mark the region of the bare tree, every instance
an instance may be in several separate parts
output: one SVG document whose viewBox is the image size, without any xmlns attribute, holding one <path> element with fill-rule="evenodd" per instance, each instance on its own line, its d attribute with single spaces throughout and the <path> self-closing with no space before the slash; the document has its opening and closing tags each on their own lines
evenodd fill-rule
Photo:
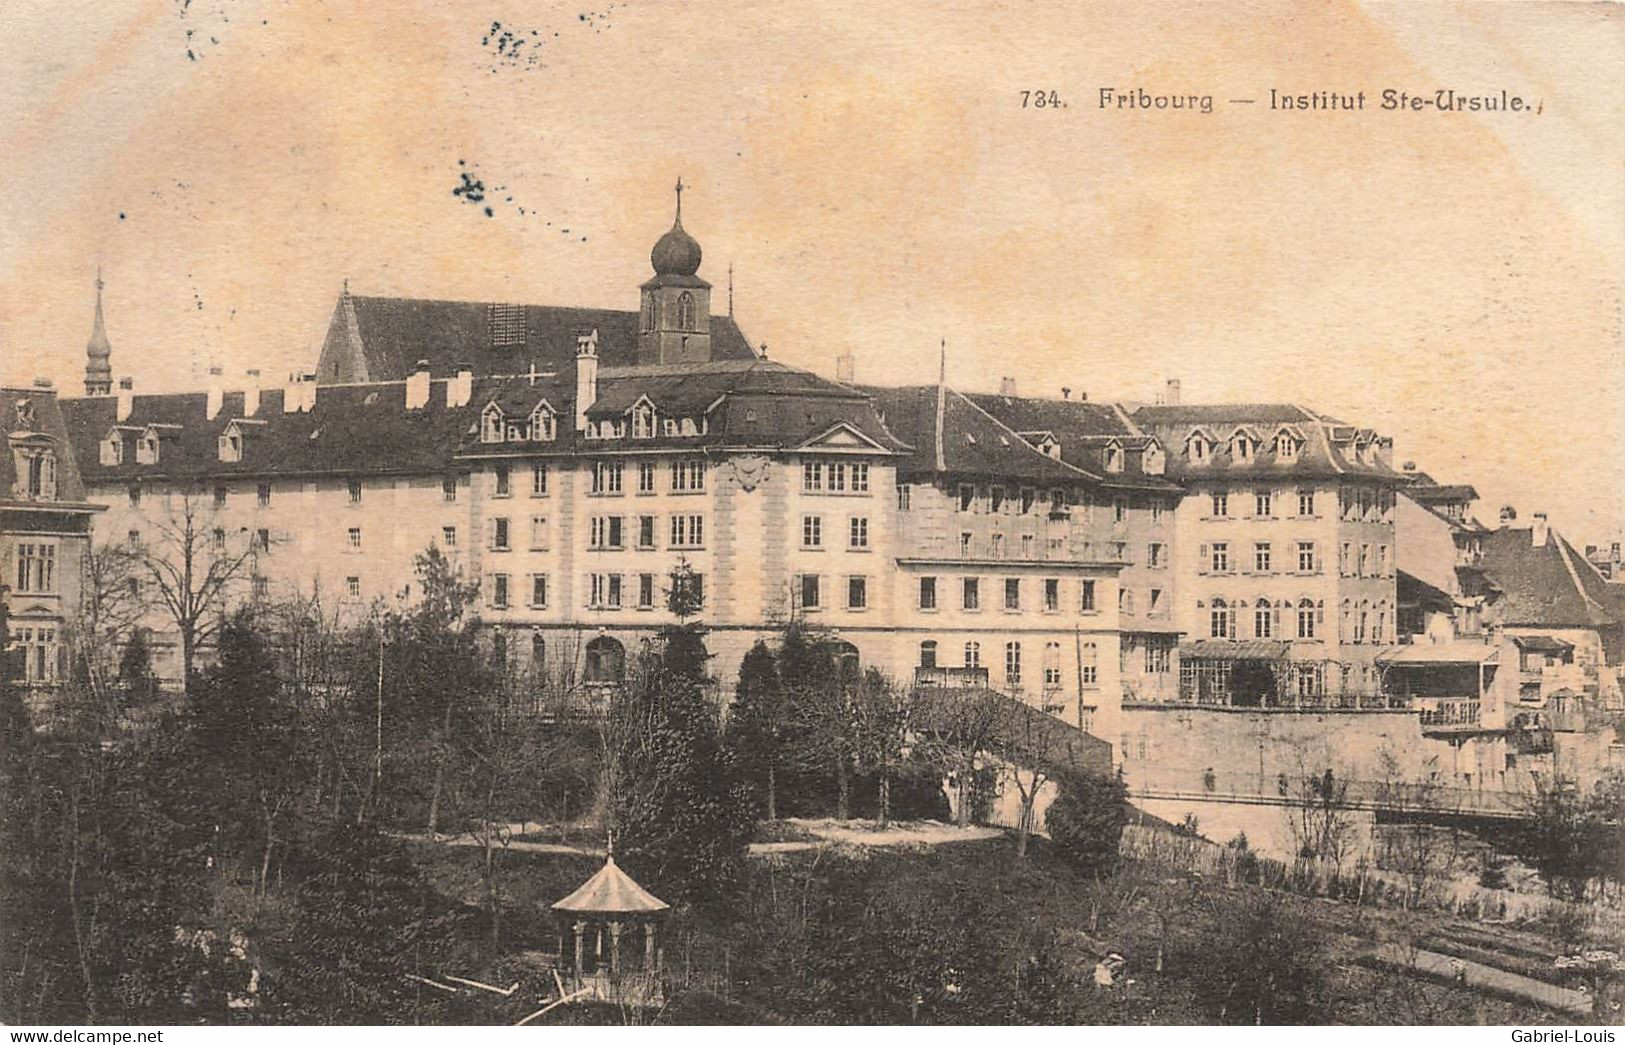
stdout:
<svg viewBox="0 0 1625 1045">
<path fill-rule="evenodd" d="M 921 690 L 915 697 L 917 712 L 915 717 L 920 738 L 915 747 L 915 757 L 939 771 L 956 792 L 955 821 L 961 828 L 969 824 L 973 782 L 982 756 L 989 750 L 1003 714 L 1003 698 L 989 690 L 979 688 Z"/>
<path fill-rule="evenodd" d="M 892 783 L 907 764 L 915 707 L 912 690 L 895 685 L 872 669 L 853 686 L 846 706 L 851 719 L 851 746 L 856 770 L 874 774 L 877 779 L 877 808 L 881 828 L 889 826 Z"/>
<path fill-rule="evenodd" d="M 1283 776 L 1279 786 L 1281 797 L 1285 798 L 1287 822 L 1300 858 L 1326 865 L 1337 873 L 1355 844 L 1357 825 L 1347 798 L 1348 784 L 1346 776 L 1339 776 L 1329 765 L 1322 769 L 1312 768 L 1307 760 L 1300 755 L 1297 775 Z"/>
<path fill-rule="evenodd" d="M 201 490 L 194 487 L 181 492 L 178 510 L 167 513 L 158 524 L 157 540 L 130 548 L 134 571 L 151 582 L 153 603 L 174 623 L 180 644 L 182 693 L 187 693 L 198 649 L 218 633 L 229 605 L 251 572 L 258 553 L 245 527 L 230 531 L 219 523 L 217 512 L 205 505 Z"/>
</svg>

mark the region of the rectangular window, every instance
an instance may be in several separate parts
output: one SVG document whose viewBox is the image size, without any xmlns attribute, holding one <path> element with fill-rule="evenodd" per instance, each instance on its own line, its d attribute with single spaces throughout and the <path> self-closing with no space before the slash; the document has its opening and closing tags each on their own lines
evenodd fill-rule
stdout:
<svg viewBox="0 0 1625 1045">
<path fill-rule="evenodd" d="M 1228 493 L 1224 491 L 1213 491 L 1211 495 L 1211 517 L 1222 518 L 1228 516 Z"/>
<path fill-rule="evenodd" d="M 905 484 L 897 486 L 897 506 L 899 511 L 906 511 L 910 510 L 911 504 L 911 486 Z"/>
<path fill-rule="evenodd" d="M 1001 559 L 1005 557 L 1005 541 L 1004 534 L 1000 533 L 993 533 L 990 538 L 990 553 L 993 558 L 997 559 Z"/>
<path fill-rule="evenodd" d="M 1356 576 L 1363 577 L 1370 575 L 1370 544 L 1360 544 L 1358 552 L 1357 569 Z"/>
<path fill-rule="evenodd" d="M 1272 518 L 1274 510 L 1274 494 L 1272 490 L 1261 490 L 1255 491 L 1255 516 L 1259 518 Z"/>
<path fill-rule="evenodd" d="M 812 515 L 803 516 L 802 543 L 802 548 L 822 548 L 822 520 L 820 516 Z"/>
<path fill-rule="evenodd" d="M 1054 642 L 1049 642 L 1045 644 L 1043 666 L 1043 682 L 1045 689 L 1051 691 L 1060 689 L 1062 684 L 1060 643 Z"/>
<path fill-rule="evenodd" d="M 973 535 L 969 532 L 961 532 L 959 536 L 959 556 L 962 558 L 970 558 L 972 554 L 972 549 Z"/>
<path fill-rule="evenodd" d="M 260 507 L 266 507 L 270 505 L 272 494 L 272 488 L 270 483 L 259 483 L 257 487 L 257 502 Z"/>
<path fill-rule="evenodd" d="M 843 493 L 847 491 L 847 464 L 840 462 L 833 462 L 828 465 L 828 478 L 827 489 L 831 492 L 839 492 Z"/>
<path fill-rule="evenodd" d="M 1316 572 L 1318 565 L 1315 550 L 1315 544 L 1311 542 L 1297 542 L 1297 559 L 1298 573 L 1311 573 Z"/>
<path fill-rule="evenodd" d="M 256 531 L 254 546 L 257 551 L 268 552 L 270 548 L 270 530 L 262 528 Z"/>
<path fill-rule="evenodd" d="M 544 516 L 532 516 L 530 520 L 530 548 L 534 551 L 546 551 L 549 547 L 549 536 L 548 519 Z"/>
<path fill-rule="evenodd" d="M 959 484 L 957 491 L 957 510 L 963 513 L 972 512 L 975 499 L 975 488 L 973 484 Z"/>
<path fill-rule="evenodd" d="M 1341 576 L 1349 576 L 1353 565 L 1353 545 L 1347 541 L 1340 545 L 1339 564 L 1339 572 Z"/>
<path fill-rule="evenodd" d="M 360 527 L 350 527 L 347 531 L 347 545 L 350 551 L 359 551 L 362 547 L 362 531 Z"/>
<path fill-rule="evenodd" d="M 869 478 L 869 464 L 864 462 L 856 462 L 851 465 L 851 492 L 856 493 L 868 493 L 870 489 Z"/>
<path fill-rule="evenodd" d="M 141 486 L 132 483 L 127 490 L 128 502 L 131 507 L 139 507 L 141 502 Z"/>
<path fill-rule="evenodd" d="M 262 575 L 252 575 L 252 594 L 255 599 L 266 599 L 269 595 L 269 582 L 268 578 Z"/>
<path fill-rule="evenodd" d="M 1254 637 L 1258 639 L 1269 639 L 1273 637 L 1274 629 L 1274 613 L 1272 608 L 1268 605 L 1266 600 L 1261 600 L 1254 610 Z"/>
<path fill-rule="evenodd" d="M 548 600 L 548 579 L 546 574 L 531 574 L 530 607 L 535 608 L 546 608 Z"/>
<path fill-rule="evenodd" d="M 1087 642 L 1082 645 L 1080 652 L 1080 676 L 1082 684 L 1087 687 L 1097 686 L 1099 682 L 1098 673 L 1098 645 L 1094 642 Z"/>
<path fill-rule="evenodd" d="M 847 597 L 847 608 L 855 610 L 865 609 L 867 605 L 867 578 L 862 576 L 850 576 L 848 580 Z"/>
<path fill-rule="evenodd" d="M 701 459 L 679 459 L 671 462 L 671 488 L 673 492 L 694 492 L 703 491 L 705 476 L 705 461 Z"/>
<path fill-rule="evenodd" d="M 1388 576 L 1390 572 L 1389 563 L 1389 550 L 1387 544 L 1381 544 L 1377 546 L 1377 561 L 1378 577 L 1384 577 Z"/>
<path fill-rule="evenodd" d="M 1145 646 L 1145 670 L 1147 674 L 1167 674 L 1171 668 L 1171 648 L 1169 644 L 1154 639 Z"/>
<path fill-rule="evenodd" d="M 509 575 L 502 573 L 492 574 L 492 607 L 498 609 L 506 609 L 510 604 L 510 596 Z"/>
<path fill-rule="evenodd" d="M 922 610 L 937 610 L 937 577 L 920 577 L 919 584 L 918 606 Z"/>
<path fill-rule="evenodd" d="M 442 529 L 442 542 L 446 548 L 453 548 L 457 546 L 457 529 L 453 526 L 444 526 Z"/>
<path fill-rule="evenodd" d="M 652 515 L 639 516 L 637 548 L 647 550 L 655 548 L 656 544 L 656 517 Z"/>
<path fill-rule="evenodd" d="M 227 487 L 222 484 L 214 485 L 213 492 L 213 501 L 215 509 L 224 508 L 227 502 Z"/>
<path fill-rule="evenodd" d="M 810 574 L 804 574 L 799 577 L 800 604 L 803 609 L 816 609 L 821 606 L 820 593 L 820 579 L 818 575 Z"/>
<path fill-rule="evenodd" d="M 621 460 L 597 461 L 591 465 L 590 493 L 597 495 L 616 495 L 622 493 L 622 480 L 623 470 Z"/>
<path fill-rule="evenodd" d="M 809 461 L 803 463 L 803 492 L 820 492 L 824 489 L 823 480 L 823 462 Z"/>
<path fill-rule="evenodd" d="M 1150 588 L 1149 592 L 1148 615 L 1153 616 L 1162 616 L 1166 609 L 1163 590 L 1158 588 Z"/>
<path fill-rule="evenodd" d="M 494 517 L 491 521 L 491 549 L 499 551 L 505 551 L 511 549 L 509 520 L 504 517 Z"/>
<path fill-rule="evenodd" d="M 1004 582 L 1004 609 L 1012 611 L 1020 610 L 1020 578 L 1006 578 Z"/>
<path fill-rule="evenodd" d="M 703 546 L 703 534 L 704 518 L 701 514 L 681 514 L 672 516 L 670 526 L 670 546 L 676 548 L 699 548 Z"/>
<path fill-rule="evenodd" d="M 549 491 L 549 475 L 548 464 L 538 462 L 531 465 L 531 496 L 536 497 L 548 496 Z"/>
<path fill-rule="evenodd" d="M 655 484 L 656 464 L 652 461 L 640 461 L 638 464 L 637 493 L 641 495 L 651 494 L 655 492 Z"/>
<path fill-rule="evenodd" d="M 989 513 L 998 514 L 1002 513 L 1005 506 L 1005 488 L 1001 485 L 992 485 L 989 491 Z"/>
<path fill-rule="evenodd" d="M 1228 542 L 1218 542 L 1211 545 L 1211 571 L 1215 573 L 1228 573 L 1230 569 L 1230 562 L 1228 554 Z"/>
<path fill-rule="evenodd" d="M 212 531 L 211 540 L 213 551 L 217 554 L 223 554 L 226 546 L 226 536 L 224 528 L 216 528 Z"/>
<path fill-rule="evenodd" d="M 1166 509 L 1164 499 L 1157 497 L 1150 500 L 1150 515 L 1152 524 L 1161 524 Z"/>
<path fill-rule="evenodd" d="M 638 607 L 642 609 L 650 609 L 654 607 L 655 593 L 655 575 L 651 573 L 643 573 L 639 575 Z"/>
<path fill-rule="evenodd" d="M 589 538 L 589 548 L 601 550 L 618 550 L 623 547 L 622 516 L 593 516 L 590 521 Z"/>
<path fill-rule="evenodd" d="M 351 479 L 348 483 L 348 499 L 350 504 L 361 504 L 363 487 L 361 480 L 357 479 Z"/>
<path fill-rule="evenodd" d="M 442 478 L 442 498 L 445 503 L 452 503 L 456 501 L 457 497 L 457 482 L 455 476 L 448 476 Z"/>
<path fill-rule="evenodd" d="M 1272 572 L 1271 544 L 1267 542 L 1260 542 L 1255 544 L 1255 552 L 1254 573 L 1267 574 Z"/>
<path fill-rule="evenodd" d="M 1005 676 L 1007 684 L 1011 686 L 1019 686 L 1021 682 L 1022 666 L 1020 642 L 1006 642 L 1005 653 Z"/>
<path fill-rule="evenodd" d="M 1316 491 L 1311 488 L 1300 488 L 1297 493 L 1298 503 L 1298 517 L 1311 518 L 1316 515 Z"/>
<path fill-rule="evenodd" d="M 869 545 L 869 521 L 867 517 L 852 517 L 849 521 L 849 549 L 867 549 Z"/>
<path fill-rule="evenodd" d="M 361 588 L 359 576 L 348 576 L 346 579 L 346 593 L 348 598 L 355 599 L 361 598 Z"/>
<path fill-rule="evenodd" d="M 979 578 L 963 578 L 962 583 L 962 608 L 968 611 L 975 611 L 980 609 Z"/>
<path fill-rule="evenodd" d="M 1146 567 L 1154 569 L 1166 568 L 1167 562 L 1166 545 L 1160 542 L 1149 542 L 1147 548 Z"/>
<path fill-rule="evenodd" d="M 1089 579 L 1081 580 L 1080 589 L 1080 612 L 1087 613 L 1092 613 L 1096 611 L 1096 581 Z"/>
<path fill-rule="evenodd" d="M 1058 612 L 1060 601 L 1059 595 L 1060 589 L 1060 582 L 1058 578 L 1045 578 L 1043 582 L 1043 607 L 1046 612 Z"/>
<path fill-rule="evenodd" d="M 511 495 L 510 470 L 505 464 L 494 467 L 493 476 L 493 497 L 507 497 Z"/>
<path fill-rule="evenodd" d="M 1306 601 L 1299 605 L 1297 612 L 1297 638 L 1302 639 L 1316 639 L 1316 609 Z"/>
<path fill-rule="evenodd" d="M 55 591 L 55 563 L 56 547 L 52 544 L 30 544 L 18 544 L 17 559 L 17 590 L 21 593 L 47 594 Z"/>
<path fill-rule="evenodd" d="M 622 578 L 620 574 L 595 573 L 591 575 L 590 594 L 590 608 L 609 609 L 619 609 L 622 604 Z"/>
<path fill-rule="evenodd" d="M 1128 498 L 1124 497 L 1114 497 L 1112 502 L 1114 523 L 1119 524 L 1124 523 L 1127 517 L 1129 506 Z"/>
</svg>

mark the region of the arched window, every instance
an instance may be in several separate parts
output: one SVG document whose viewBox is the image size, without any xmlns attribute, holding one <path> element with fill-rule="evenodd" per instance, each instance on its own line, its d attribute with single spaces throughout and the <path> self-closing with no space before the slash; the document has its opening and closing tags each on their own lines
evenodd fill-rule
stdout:
<svg viewBox="0 0 1625 1045">
<path fill-rule="evenodd" d="M 504 419 L 502 410 L 497 404 L 492 403 L 487 406 L 482 414 L 482 423 L 481 438 L 482 442 L 502 442 L 504 435 Z"/>
<path fill-rule="evenodd" d="M 545 404 L 538 406 L 531 416 L 530 438 L 535 441 L 553 441 L 556 437 L 556 416 Z"/>
<path fill-rule="evenodd" d="M 654 408 L 647 403 L 642 403 L 633 409 L 632 432 L 634 438 L 651 438 L 655 433 L 655 415 Z"/>
<path fill-rule="evenodd" d="M 653 293 L 646 293 L 643 300 L 642 330 L 651 331 L 655 326 L 655 298 Z"/>
<path fill-rule="evenodd" d="M 1343 599 L 1341 606 L 1339 625 L 1339 641 L 1348 641 L 1353 632 L 1354 624 L 1353 605 L 1350 599 Z"/>
<path fill-rule="evenodd" d="M 1008 686 L 1015 687 L 1021 685 L 1022 665 L 1022 654 L 1021 643 L 1017 641 L 1006 642 L 1005 649 L 1005 681 Z"/>
<path fill-rule="evenodd" d="M 531 661 L 533 669 L 540 669 L 545 665 L 546 649 L 546 640 L 540 632 L 533 632 L 531 640 Z"/>
<path fill-rule="evenodd" d="M 1093 686 L 1098 684 L 1098 644 L 1092 641 L 1083 644 L 1080 650 L 1080 673 L 1081 681 L 1084 686 Z"/>
<path fill-rule="evenodd" d="M 965 643 L 964 648 L 964 668 L 977 668 L 981 667 L 980 648 L 980 642 L 972 640 Z"/>
<path fill-rule="evenodd" d="M 498 630 L 492 637 L 492 654 L 493 664 L 499 671 L 507 668 L 508 650 L 508 643 L 506 634 Z"/>
<path fill-rule="evenodd" d="M 680 330 L 690 331 L 696 329 L 695 300 L 691 293 L 685 291 L 678 297 L 678 326 Z"/>
<path fill-rule="evenodd" d="M 1044 648 L 1043 665 L 1043 684 L 1046 691 L 1052 691 L 1060 689 L 1062 684 L 1061 669 L 1061 647 L 1059 642 L 1052 641 L 1046 643 Z"/>
<path fill-rule="evenodd" d="M 1233 639 L 1235 635 L 1235 621 L 1233 609 L 1221 598 L 1214 598 L 1212 602 L 1210 612 L 1210 637 L 1217 639 Z"/>
<path fill-rule="evenodd" d="M 1315 639 L 1317 635 L 1317 616 L 1314 602 L 1307 598 L 1299 600 L 1297 611 L 1297 639 Z"/>
<path fill-rule="evenodd" d="M 844 681 L 851 682 L 856 681 L 860 673 L 860 659 L 857 647 L 843 640 L 836 640 L 830 644 L 830 652 L 836 666 L 839 677 Z"/>
<path fill-rule="evenodd" d="M 1377 604 L 1372 638 L 1372 642 L 1381 643 L 1389 641 L 1387 628 L 1389 616 L 1386 599 Z"/>
<path fill-rule="evenodd" d="M 935 640 L 924 640 L 919 645 L 919 666 L 926 668 L 935 668 L 937 664 L 937 655 L 938 645 Z"/>
<path fill-rule="evenodd" d="M 1356 643 L 1363 643 L 1367 641 L 1367 632 L 1369 621 L 1369 604 L 1363 599 L 1359 604 L 1355 623 L 1352 641 Z"/>
<path fill-rule="evenodd" d="M 625 674 L 625 648 L 618 640 L 605 636 L 600 636 L 587 643 L 584 679 L 589 683 L 617 683 L 623 681 Z"/>
<path fill-rule="evenodd" d="M 1261 599 L 1256 601 L 1254 608 L 1254 637 L 1258 639 L 1268 639 L 1273 638 L 1274 634 L 1273 622 L 1274 618 L 1273 610 L 1268 599 Z"/>
</svg>

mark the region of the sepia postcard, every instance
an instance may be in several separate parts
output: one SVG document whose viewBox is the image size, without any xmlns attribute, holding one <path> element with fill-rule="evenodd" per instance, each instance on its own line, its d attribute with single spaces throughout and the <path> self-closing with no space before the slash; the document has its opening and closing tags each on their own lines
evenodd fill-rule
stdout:
<svg viewBox="0 0 1625 1045">
<path fill-rule="evenodd" d="M 1594 2 L 1014 2 L 399 0 L 13 0 L 0 11 L 0 427 L 0 1018 L 14 1042 L 179 1043 L 245 1027 L 1108 1026 L 1160 1025 L 1482 1027 L 1511 1042 L 1614 1043 L 1625 1013 L 1625 7 Z"/>
</svg>

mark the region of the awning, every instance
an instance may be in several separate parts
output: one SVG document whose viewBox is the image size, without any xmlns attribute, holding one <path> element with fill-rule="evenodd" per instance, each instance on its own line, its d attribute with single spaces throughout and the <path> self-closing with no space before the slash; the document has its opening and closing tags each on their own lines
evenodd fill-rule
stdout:
<svg viewBox="0 0 1625 1045">
<path fill-rule="evenodd" d="M 1573 650 L 1573 644 L 1546 635 L 1512 635 L 1511 639 L 1521 650 L 1557 654 L 1567 654 Z"/>
<path fill-rule="evenodd" d="M 1494 662 L 1497 658 L 1496 648 L 1482 642 L 1465 641 L 1454 641 L 1445 643 L 1408 645 L 1380 652 L 1375 659 L 1380 664 L 1392 666 L 1411 666 L 1461 664 L 1475 665 Z"/>
<path fill-rule="evenodd" d="M 1274 660 L 1285 659 L 1290 646 L 1284 642 L 1265 640 L 1234 640 L 1210 639 L 1197 641 L 1180 646 L 1179 652 L 1182 659 L 1195 658 L 1238 660 Z"/>
</svg>

